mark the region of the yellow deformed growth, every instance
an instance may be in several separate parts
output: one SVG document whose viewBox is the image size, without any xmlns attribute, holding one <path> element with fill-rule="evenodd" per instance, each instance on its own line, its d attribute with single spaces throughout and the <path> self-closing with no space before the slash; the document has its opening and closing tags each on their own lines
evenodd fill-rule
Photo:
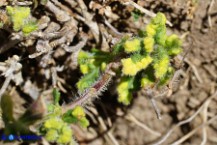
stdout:
<svg viewBox="0 0 217 145">
<path fill-rule="evenodd" d="M 153 59 L 149 56 L 147 56 L 141 59 L 141 60 L 137 62 L 133 62 L 131 58 L 123 59 L 121 60 L 123 65 L 123 69 L 122 70 L 123 74 L 127 75 L 134 76 L 141 70 L 146 68 L 152 61 Z"/>
<path fill-rule="evenodd" d="M 94 65 L 93 65 L 95 60 L 91 58 L 91 54 L 87 52 L 83 51 L 80 51 L 78 55 L 78 62 L 80 66 L 79 65 L 80 69 L 80 70 L 82 74 L 86 74 L 90 73 L 91 70 Z"/>
<path fill-rule="evenodd" d="M 77 106 L 73 109 L 72 114 L 72 115 L 78 118 L 79 119 L 85 117 L 86 115 L 83 108 L 81 106 Z"/>
<path fill-rule="evenodd" d="M 61 130 L 61 134 L 60 134 L 58 139 L 57 142 L 63 144 L 69 143 L 72 139 L 72 133 L 73 135 L 72 129 L 68 126 L 66 125 L 65 124 Z"/>
<path fill-rule="evenodd" d="M 101 69 L 103 72 L 106 68 L 107 65 L 104 61 L 101 65 Z"/>
<path fill-rule="evenodd" d="M 60 118 L 56 117 L 51 117 L 53 118 L 49 118 L 49 119 L 45 121 L 44 127 L 47 129 L 57 129 L 57 130 L 61 128 L 63 124 L 63 122 Z"/>
<path fill-rule="evenodd" d="M 27 23 L 28 19 L 29 15 L 30 17 L 30 8 L 28 7 L 15 7 L 7 6 L 6 8 L 7 12 L 11 18 L 11 19 L 13 23 L 13 29 L 16 31 L 18 31 Z"/>
<path fill-rule="evenodd" d="M 57 142 L 59 144 L 63 144 L 68 143 L 72 140 L 72 136 L 73 134 L 72 130 L 61 118 L 57 117 L 52 117 L 45 121 L 44 126 L 43 124 L 43 128 L 46 132 L 45 137 L 48 141 L 53 142 Z"/>
<path fill-rule="evenodd" d="M 142 61 L 137 62 L 136 65 L 139 69 L 139 70 L 147 68 L 147 66 L 151 63 L 153 59 L 149 56 L 147 56 L 142 59 L 140 60 Z"/>
<path fill-rule="evenodd" d="M 135 52 L 140 50 L 140 40 L 135 38 L 136 39 L 126 41 L 123 46 L 124 46 L 124 49 L 126 53 L 130 53 Z"/>
<path fill-rule="evenodd" d="M 124 81 L 120 82 L 120 83 L 117 87 L 118 97 L 118 101 L 126 105 L 130 105 L 129 104 L 132 98 L 132 95 L 129 91 L 128 84 L 129 86 L 128 81 Z"/>
<path fill-rule="evenodd" d="M 157 14 L 152 20 L 151 23 L 157 25 L 165 25 L 166 23 L 166 18 L 164 14 L 160 12 L 158 13 Z"/>
<path fill-rule="evenodd" d="M 89 72 L 89 68 L 88 65 L 84 64 L 81 64 L 80 66 L 80 70 L 82 74 L 87 74 Z"/>
<path fill-rule="evenodd" d="M 132 76 L 136 75 L 136 74 L 139 70 L 139 69 L 136 65 L 132 60 L 131 58 L 126 58 L 128 59 L 122 59 L 121 61 L 123 65 L 123 69 L 122 70 L 123 74 Z"/>
<path fill-rule="evenodd" d="M 182 43 L 178 36 L 174 34 L 173 34 L 169 36 L 168 36 L 166 40 L 166 47 L 169 54 L 170 55 L 177 55 L 182 52 L 181 45 Z"/>
<path fill-rule="evenodd" d="M 147 36 L 151 36 L 152 37 L 156 34 L 156 30 L 155 25 L 150 24 L 149 23 L 146 27 Z"/>
<path fill-rule="evenodd" d="M 169 57 L 164 57 L 160 59 L 161 60 L 155 63 L 154 64 L 155 74 L 156 78 L 162 78 L 166 73 L 168 69 L 169 65 Z"/>
<path fill-rule="evenodd" d="M 85 60 L 86 62 L 89 57 L 90 57 L 90 53 L 89 53 L 85 51 L 80 51 L 78 57 L 79 61 L 82 61 L 79 63 L 83 62 L 81 63 L 85 63 Z"/>
<path fill-rule="evenodd" d="M 38 27 L 37 27 L 36 23 L 31 23 L 24 25 L 22 29 L 22 32 L 25 34 L 23 35 L 27 35 L 36 30 L 37 30 Z"/>
<path fill-rule="evenodd" d="M 56 140 L 57 139 L 59 135 L 58 136 L 58 131 L 54 129 L 49 129 L 51 130 L 48 130 L 45 136 L 46 139 L 51 142 Z"/>
<path fill-rule="evenodd" d="M 147 77 L 143 77 L 141 80 L 141 87 L 145 87 L 150 86 L 154 84 L 154 82 Z"/>
<path fill-rule="evenodd" d="M 153 51 L 154 47 L 154 44 L 155 42 L 153 37 L 145 37 L 143 41 L 146 52 L 150 52 L 149 53 Z"/>
</svg>

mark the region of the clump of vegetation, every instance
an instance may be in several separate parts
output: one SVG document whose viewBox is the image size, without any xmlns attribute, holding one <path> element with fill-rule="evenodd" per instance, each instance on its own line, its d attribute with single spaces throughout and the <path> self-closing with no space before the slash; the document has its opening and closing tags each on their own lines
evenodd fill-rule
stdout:
<svg viewBox="0 0 217 145">
<path fill-rule="evenodd" d="M 29 7 L 13 6 L 15 7 L 9 6 L 7 6 L 6 9 L 5 19 L 0 23 L 0 27 L 3 27 L 5 24 L 8 28 L 9 25 L 12 25 L 13 29 L 15 32 L 22 31 L 25 36 L 29 35 L 32 32 L 37 30 L 38 28 L 36 20 L 32 17 L 31 16 L 30 8 Z"/>
<path fill-rule="evenodd" d="M 100 72 L 104 71 L 107 65 L 112 62 L 121 62 L 122 68 L 120 72 L 116 72 L 119 76 L 120 80 L 117 86 L 118 97 L 119 95 L 118 101 L 128 106 L 132 98 L 132 92 L 137 90 L 142 87 L 150 87 L 154 85 L 161 86 L 167 84 L 173 75 L 174 69 L 170 63 L 171 59 L 182 52 L 181 45 L 181 41 L 177 35 L 173 34 L 168 36 L 166 33 L 166 18 L 164 14 L 158 12 L 157 16 L 152 19 L 150 24 L 147 25 L 145 31 L 138 36 L 131 38 L 125 37 L 118 43 L 114 46 L 111 53 L 101 51 L 94 49 L 90 52 L 80 51 L 78 58 L 81 71 L 84 75 L 77 84 L 78 88 L 81 92 L 90 87 L 96 80 L 100 76 Z"/>
<path fill-rule="evenodd" d="M 43 124 L 40 129 L 41 134 L 43 134 L 48 141 L 51 142 L 56 142 L 59 144 L 73 143 L 74 142 L 73 138 L 72 140 L 73 132 L 70 126 L 71 123 L 76 124 L 78 124 L 83 127 L 88 127 L 89 123 L 86 117 L 84 110 L 81 106 L 76 106 L 73 110 L 69 110 L 65 113 L 62 112 L 62 109 L 60 105 L 59 104 L 60 95 L 59 91 L 55 88 L 53 91 L 54 103 L 48 105 L 48 115 L 44 118 L 46 118 Z"/>
</svg>

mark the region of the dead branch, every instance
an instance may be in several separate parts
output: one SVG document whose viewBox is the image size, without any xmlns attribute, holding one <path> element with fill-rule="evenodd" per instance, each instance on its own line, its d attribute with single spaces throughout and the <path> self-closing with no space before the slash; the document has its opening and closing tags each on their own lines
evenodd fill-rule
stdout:
<svg viewBox="0 0 217 145">
<path fill-rule="evenodd" d="M 161 133 L 160 133 L 156 131 L 155 131 L 146 125 L 135 118 L 136 117 L 131 114 L 127 114 L 126 117 L 126 119 L 133 122 L 140 127 L 150 133 L 154 135 L 155 136 L 160 137 L 161 135 Z"/>
<path fill-rule="evenodd" d="M 9 59 L 5 61 L 2 66 L 3 67 L 1 71 L 2 71 L 2 75 L 7 79 L 4 82 L 2 87 L 0 91 L 0 99 L 1 101 L 1 96 L 3 95 L 7 88 L 11 80 L 13 80 L 14 81 L 16 85 L 18 85 L 23 82 L 23 77 L 22 79 L 21 70 L 22 66 L 18 61 L 21 59 L 16 55 L 15 55 L 11 58 L 7 58 Z"/>
</svg>

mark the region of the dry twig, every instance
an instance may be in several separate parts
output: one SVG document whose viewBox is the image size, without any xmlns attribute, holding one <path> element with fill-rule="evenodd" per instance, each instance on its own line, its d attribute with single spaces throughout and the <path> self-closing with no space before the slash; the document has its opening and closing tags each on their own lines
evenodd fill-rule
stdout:
<svg viewBox="0 0 217 145">
<path fill-rule="evenodd" d="M 133 122 L 137 125 L 145 130 L 155 136 L 160 137 L 161 135 L 162 134 L 158 132 L 153 130 L 153 129 L 150 128 L 146 125 L 135 118 L 136 117 L 131 114 L 128 114 L 125 116 L 127 120 L 129 120 Z"/>
<path fill-rule="evenodd" d="M 21 70 L 22 66 L 19 62 L 20 58 L 16 55 L 15 55 L 11 58 L 10 58 L 3 63 L 1 63 L 1 68 L 0 66 L 1 70 L 0 71 L 2 71 L 2 75 L 6 78 L 3 84 L 3 85 L 0 90 L 0 99 L 1 101 L 1 97 L 6 90 L 11 80 L 13 80 L 14 81 L 16 85 L 18 85 L 23 82 L 23 79 L 21 74 Z"/>
<path fill-rule="evenodd" d="M 136 3 L 130 0 L 127 2 L 122 3 L 125 5 L 130 5 L 141 11 L 141 12 L 146 14 L 151 17 L 155 17 L 156 15 L 156 14 L 142 7 Z M 170 26 L 172 27 L 174 25 L 169 21 L 167 19 L 166 23 Z"/>
</svg>

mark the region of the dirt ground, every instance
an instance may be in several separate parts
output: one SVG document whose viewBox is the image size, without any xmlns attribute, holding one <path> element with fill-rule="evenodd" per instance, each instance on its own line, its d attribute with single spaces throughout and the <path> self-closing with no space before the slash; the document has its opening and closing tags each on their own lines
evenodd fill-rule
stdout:
<svg viewBox="0 0 217 145">
<path fill-rule="evenodd" d="M 137 3 L 150 11 L 157 12 L 163 12 L 167 18 L 174 26 L 168 27 L 169 31 L 177 34 L 183 38 L 183 47 L 184 51 L 183 56 L 186 54 L 181 73 L 181 77 L 173 84 L 173 92 L 171 96 L 167 97 L 166 96 L 157 98 L 156 100 L 162 115 L 162 119 L 158 120 L 150 100 L 144 96 L 142 92 L 138 92 L 134 94 L 134 98 L 130 106 L 123 106 L 117 102 L 117 97 L 115 93 L 115 82 L 111 83 L 106 92 L 98 99 L 94 101 L 94 107 L 87 107 L 88 118 L 91 124 L 89 128 L 85 130 L 77 126 L 72 125 L 77 142 L 82 145 L 143 145 L 154 144 L 165 145 L 169 144 L 198 145 L 217 145 L 217 121 L 212 119 L 216 116 L 217 112 L 217 81 L 217 1 L 213 0 L 145 0 L 141 0 Z M 129 32 L 133 33 L 146 24 L 150 20 L 148 16 L 140 17 L 136 23 L 133 19 L 127 12 L 132 8 L 120 7 L 119 2 L 110 4 L 115 7 L 114 12 L 121 17 L 118 21 L 113 21 L 112 25 L 117 28 L 119 32 Z M 24 97 L 20 98 L 18 94 L 12 100 L 20 100 L 16 104 L 19 109 L 18 114 L 24 110 L 26 104 L 32 102 Z M 33 73 L 24 70 L 22 73 L 34 76 L 40 82 L 40 77 Z M 185 124 L 177 126 L 181 121 L 189 118 Z M 172 131 L 166 138 L 164 138 L 168 131 Z M 26 62 L 25 66 L 32 63 L 37 62 Z M 6 59 L 7 54 L 0 59 Z M 200 112 L 194 116 L 194 114 L 199 110 Z M 67 98 L 67 92 L 63 96 Z M 2 32 L 0 34 L 8 35 Z M 76 77 L 79 74 L 74 73 Z M 211 96 L 215 93 L 214 97 Z M 194 118 L 190 118 L 192 115 Z"/>
</svg>

